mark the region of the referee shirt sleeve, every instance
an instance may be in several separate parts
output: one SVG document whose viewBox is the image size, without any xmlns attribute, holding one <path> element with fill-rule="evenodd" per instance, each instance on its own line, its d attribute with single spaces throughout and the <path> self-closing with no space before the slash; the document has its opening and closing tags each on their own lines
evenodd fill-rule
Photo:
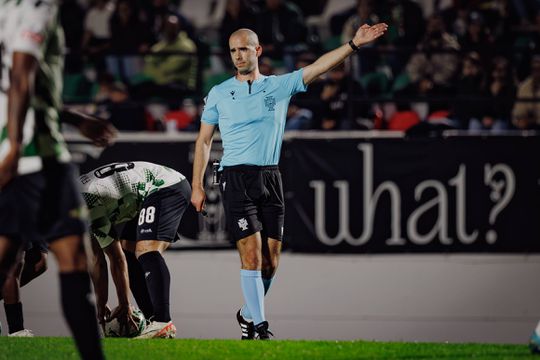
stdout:
<svg viewBox="0 0 540 360">
<path fill-rule="evenodd" d="M 300 69 L 293 72 L 277 76 L 280 82 L 281 88 L 289 95 L 291 96 L 297 93 L 301 92 L 305 92 L 307 89 L 307 85 L 303 81 L 303 69 Z"/>
<path fill-rule="evenodd" d="M 219 120 L 219 114 L 217 108 L 217 103 L 218 99 L 217 92 L 214 86 L 210 91 L 207 97 L 204 99 L 205 103 L 203 112 L 201 116 L 201 121 L 202 121 L 211 125 L 217 125 Z"/>
</svg>

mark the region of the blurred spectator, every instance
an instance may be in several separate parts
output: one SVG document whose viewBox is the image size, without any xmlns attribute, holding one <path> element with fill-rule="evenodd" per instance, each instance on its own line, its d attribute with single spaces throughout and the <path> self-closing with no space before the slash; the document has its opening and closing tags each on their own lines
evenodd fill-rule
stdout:
<svg viewBox="0 0 540 360">
<path fill-rule="evenodd" d="M 479 53 L 482 59 L 490 58 L 493 53 L 494 42 L 493 38 L 484 24 L 484 19 L 481 13 L 477 12 L 471 12 L 468 17 L 468 20 L 466 28 L 466 33 L 461 37 L 459 39 L 460 46 L 463 51 L 469 52 L 473 51 Z"/>
<path fill-rule="evenodd" d="M 479 53 L 473 52 L 467 54 L 463 60 L 461 74 L 457 82 L 456 100 L 453 107 L 452 118 L 457 121 L 459 128 L 469 128 L 469 123 L 473 118 L 477 121 L 482 118 L 484 109 L 482 102 L 482 96 L 484 92 L 484 75 L 482 69 L 481 59 Z"/>
<path fill-rule="evenodd" d="M 330 70 L 327 74 L 327 78 L 323 82 L 323 87 L 320 96 L 320 100 L 322 103 L 322 119 L 319 127 L 323 130 L 352 129 L 358 127 L 357 118 L 365 117 L 367 113 L 365 104 L 356 104 L 352 107 L 349 101 L 351 97 L 359 97 L 363 95 L 363 91 L 359 84 L 348 77 L 343 63 Z"/>
<path fill-rule="evenodd" d="M 540 56 L 536 55 L 532 60 L 531 69 L 531 75 L 524 80 L 519 86 L 518 89 L 516 102 L 514 106 L 512 115 L 514 125 L 519 129 L 530 129 L 537 128 L 540 123 L 540 101 L 530 101 L 531 99 L 540 99 Z"/>
<path fill-rule="evenodd" d="M 241 28 L 250 28 L 251 22 L 253 15 L 251 9 L 246 6 L 245 0 L 227 0 L 224 16 L 219 29 L 220 43 L 221 48 L 225 54 L 224 57 L 228 59 L 229 46 L 228 41 L 230 35 L 235 31 Z"/>
<path fill-rule="evenodd" d="M 136 54 L 140 53 L 144 53 L 149 49 L 150 41 L 150 33 L 147 24 L 140 19 L 139 15 L 139 11 L 132 0 L 119 0 L 115 11 L 112 16 L 110 21 L 111 37 L 111 55 L 107 59 L 107 63 L 108 71 L 128 83 L 132 76 L 136 75 L 142 71 L 143 62 L 141 57 Z"/>
<path fill-rule="evenodd" d="M 484 91 L 485 100 L 483 104 L 482 119 L 472 119 L 469 128 L 472 130 L 491 130 L 496 131 L 509 129 L 511 122 L 511 116 L 513 104 L 516 96 L 516 89 L 514 72 L 507 59 L 501 57 L 497 57 L 492 61 L 491 72 Z"/>
<path fill-rule="evenodd" d="M 422 53 L 417 53 L 412 56 L 406 67 L 406 71 L 411 81 L 421 87 L 435 89 L 437 93 L 445 93 L 452 89 L 454 79 L 458 65 L 458 54 L 454 52 L 459 50 L 459 45 L 454 37 L 445 31 L 442 19 L 438 15 L 433 15 L 428 20 L 426 33 L 424 38 L 419 45 L 419 49 Z"/>
<path fill-rule="evenodd" d="M 343 27 L 342 34 L 342 43 L 346 43 L 352 39 L 357 29 L 364 24 L 372 25 L 378 23 L 380 19 L 379 15 L 375 13 L 373 4 L 374 0 L 357 0 L 356 11 L 352 16 L 348 18 Z M 379 57 L 378 53 L 371 50 L 375 44 L 373 43 L 361 48 L 358 56 L 349 57 L 352 65 L 352 72 L 354 77 L 358 80 L 361 75 L 375 71 Z"/>
<path fill-rule="evenodd" d="M 400 74 L 407 63 L 413 51 L 416 47 L 422 36 L 425 30 L 425 22 L 423 15 L 422 8 L 416 3 L 410 0 L 392 0 L 389 2 L 390 10 L 390 27 L 388 35 L 385 37 L 388 43 L 388 49 L 396 49 L 400 51 L 387 55 L 388 61 L 392 70 L 392 74 L 396 75 Z"/>
<path fill-rule="evenodd" d="M 149 1 L 144 1 L 143 4 L 146 4 L 144 10 L 147 16 L 147 21 L 152 37 L 152 42 L 154 43 L 160 40 L 163 33 L 163 29 L 168 17 L 172 15 L 178 17 L 183 26 L 183 31 L 185 31 L 190 39 L 195 39 L 196 37 L 195 29 L 192 23 L 187 18 L 177 11 L 178 8 L 171 4 L 169 0 L 151 0 Z"/>
<path fill-rule="evenodd" d="M 105 68 L 104 58 L 110 47 L 111 36 L 109 22 L 114 10 L 114 3 L 104 0 L 94 0 L 93 4 L 87 13 L 84 22 L 84 33 L 82 41 L 82 49 L 87 55 L 98 71 L 103 71 Z"/>
<path fill-rule="evenodd" d="M 307 130 L 312 129 L 312 123 L 313 113 L 309 110 L 301 107 L 294 101 L 289 104 L 287 115 L 285 127 L 285 131 L 294 130 Z"/>
<path fill-rule="evenodd" d="M 146 121 L 144 113 L 144 109 L 141 105 L 130 100 L 128 93 L 123 84 L 119 82 L 115 82 L 114 77 L 110 74 L 101 72 L 98 76 L 98 91 L 94 98 L 94 102 L 98 104 L 99 115 L 108 119 L 118 130 L 129 131 L 134 131 L 147 130 Z"/>
<path fill-rule="evenodd" d="M 65 58 L 65 64 L 64 71 L 67 73 L 73 73 L 80 72 L 82 69 L 81 48 L 84 31 L 83 24 L 81 21 L 85 16 L 85 11 L 76 0 L 65 0 L 60 3 L 60 21 L 64 30 L 67 52 Z"/>
<path fill-rule="evenodd" d="M 155 96 L 161 97 L 165 99 L 175 99 L 179 100 L 188 95 L 192 94 L 196 90 L 197 80 L 197 71 L 198 61 L 196 55 L 197 49 L 195 43 L 191 40 L 183 29 L 179 18 L 174 15 L 170 15 L 164 24 L 163 31 L 163 39 L 153 46 L 152 45 L 151 52 L 156 55 L 147 55 L 145 58 L 144 75 L 148 78 L 135 87 L 137 96 L 144 99 L 148 97 Z"/>
<path fill-rule="evenodd" d="M 295 56 L 292 52 L 302 51 L 306 49 L 306 42 L 307 30 L 304 21 L 303 15 L 299 9 L 294 3 L 284 0 L 266 0 L 266 6 L 259 11 L 255 13 L 253 21 L 252 28 L 259 36 L 259 41 L 267 55 L 275 59 L 284 59 L 287 71 L 294 69 L 294 60 Z"/>
</svg>

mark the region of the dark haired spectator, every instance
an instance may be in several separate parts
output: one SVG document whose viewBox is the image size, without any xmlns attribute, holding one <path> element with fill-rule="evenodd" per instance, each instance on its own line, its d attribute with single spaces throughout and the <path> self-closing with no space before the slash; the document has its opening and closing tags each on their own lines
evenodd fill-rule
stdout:
<svg viewBox="0 0 540 360">
<path fill-rule="evenodd" d="M 468 52 L 474 51 L 480 55 L 482 59 L 490 58 L 493 54 L 494 40 L 488 29 L 485 25 L 485 21 L 483 15 L 480 13 L 475 11 L 470 13 L 467 20 L 466 31 L 464 35 L 459 38 L 460 47 L 463 51 Z"/>
<path fill-rule="evenodd" d="M 349 77 L 344 64 L 342 63 L 331 70 L 327 73 L 327 77 L 323 82 L 323 87 L 320 95 L 320 99 L 322 106 L 322 118 L 319 128 L 323 130 L 354 129 L 360 125 L 356 122 L 357 118 L 361 118 L 366 116 L 367 108 L 364 104 L 356 104 L 352 107 L 350 103 L 352 97 L 361 97 L 364 93 L 360 85 Z"/>
<path fill-rule="evenodd" d="M 478 121 L 482 118 L 484 109 L 482 102 L 483 91 L 484 87 L 484 75 L 482 69 L 481 59 L 479 54 L 475 52 L 471 52 L 466 55 L 462 63 L 461 74 L 457 81 L 456 92 L 456 96 L 451 117 L 457 122 L 459 128 L 467 129 L 472 118 Z"/>
<path fill-rule="evenodd" d="M 484 90 L 484 95 L 486 99 L 483 103 L 482 119 L 472 119 L 469 128 L 472 130 L 490 130 L 497 131 L 509 129 L 511 126 L 511 119 L 512 109 L 516 95 L 516 88 L 514 72 L 508 60 L 501 57 L 497 57 L 493 59 L 491 67 L 491 72 Z"/>
<path fill-rule="evenodd" d="M 307 29 L 305 24 L 303 15 L 298 7 L 292 2 L 285 0 L 266 0 L 264 7 L 255 13 L 252 26 L 252 30 L 258 34 L 259 41 L 266 53 L 268 55 L 275 59 L 284 59 L 287 71 L 294 69 L 294 52 L 305 50 L 306 46 Z"/>
<path fill-rule="evenodd" d="M 141 72 L 143 64 L 141 56 L 136 54 L 143 54 L 149 49 L 150 43 L 150 33 L 147 24 L 140 19 L 139 11 L 135 3 L 131 0 L 119 0 L 115 11 L 110 19 L 111 39 L 111 55 L 107 59 L 108 71 L 128 83 L 131 77 Z"/>
<path fill-rule="evenodd" d="M 82 70 L 81 50 L 84 31 L 82 19 L 85 17 L 85 11 L 76 0 L 65 0 L 60 3 L 60 21 L 64 30 L 66 47 L 65 65 L 64 70 L 67 73 L 76 73 Z"/>
<path fill-rule="evenodd" d="M 169 16 L 176 16 L 182 24 L 184 30 L 190 39 L 196 39 L 196 33 L 193 25 L 186 17 L 179 13 L 178 8 L 171 4 L 169 0 L 151 0 L 142 2 L 145 4 L 143 11 L 146 13 L 147 19 L 146 18 L 152 37 L 152 42 L 154 43 L 160 40 L 163 33 L 163 28 Z"/>
<path fill-rule="evenodd" d="M 365 24 L 372 25 L 378 23 L 381 17 L 375 12 L 374 4 L 374 0 L 357 0 L 356 11 L 352 16 L 348 18 L 343 27 L 341 43 L 345 43 L 353 38 L 356 31 L 360 26 Z M 360 55 L 349 58 L 352 65 L 352 72 L 354 77 L 358 80 L 361 75 L 375 71 L 379 57 L 378 53 L 370 50 L 375 46 L 373 43 L 361 48 L 360 51 Z"/>
<path fill-rule="evenodd" d="M 114 12 L 114 3 L 110 2 L 107 0 L 94 0 L 93 4 L 87 13 L 84 22 L 84 33 L 82 41 L 82 49 L 99 72 L 104 71 L 105 67 L 105 63 L 104 58 L 110 47 L 111 36 L 109 22 L 113 12 Z"/>
<path fill-rule="evenodd" d="M 227 0 L 224 15 L 219 29 L 220 45 L 225 54 L 224 58 L 229 60 L 228 52 L 229 48 L 228 39 L 233 32 L 241 28 L 251 28 L 253 12 L 246 4 L 246 0 Z"/>
</svg>

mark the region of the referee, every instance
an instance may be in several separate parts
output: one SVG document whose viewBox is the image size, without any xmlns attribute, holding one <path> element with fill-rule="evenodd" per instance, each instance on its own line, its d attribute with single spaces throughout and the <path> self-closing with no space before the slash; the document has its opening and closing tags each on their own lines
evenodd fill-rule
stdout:
<svg viewBox="0 0 540 360">
<path fill-rule="evenodd" d="M 237 319 L 242 331 L 242 339 L 254 339 L 269 340 L 271 335 L 265 316 L 264 297 L 271 285 L 279 262 L 284 222 L 284 201 L 281 178 L 278 167 L 287 109 L 291 96 L 306 90 L 306 86 L 319 76 L 342 62 L 360 47 L 381 37 L 387 29 L 387 24 L 382 23 L 371 26 L 362 25 L 349 42 L 323 55 L 312 64 L 293 72 L 278 76 L 265 76 L 259 73 L 258 59 L 262 53 L 257 34 L 248 29 L 238 29 L 229 38 L 230 55 L 237 72 L 235 76 L 213 87 L 208 94 L 201 120 L 201 127 L 196 143 L 193 173 L 191 202 L 198 212 L 203 210 L 205 199 L 205 192 L 203 186 L 203 176 L 207 167 L 214 130 L 219 125 L 223 145 L 222 172 L 220 183 L 228 230 L 238 249 L 241 261 L 240 279 L 245 305 L 237 312 Z"/>
</svg>

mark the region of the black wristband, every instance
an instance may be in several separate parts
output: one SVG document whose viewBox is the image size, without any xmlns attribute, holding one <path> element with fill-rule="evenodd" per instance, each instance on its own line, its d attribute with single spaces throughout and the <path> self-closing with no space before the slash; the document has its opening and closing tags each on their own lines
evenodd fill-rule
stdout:
<svg viewBox="0 0 540 360">
<path fill-rule="evenodd" d="M 352 39 L 348 42 L 348 43 L 354 52 L 358 51 L 360 48 L 355 44 L 354 43 Z"/>
</svg>

